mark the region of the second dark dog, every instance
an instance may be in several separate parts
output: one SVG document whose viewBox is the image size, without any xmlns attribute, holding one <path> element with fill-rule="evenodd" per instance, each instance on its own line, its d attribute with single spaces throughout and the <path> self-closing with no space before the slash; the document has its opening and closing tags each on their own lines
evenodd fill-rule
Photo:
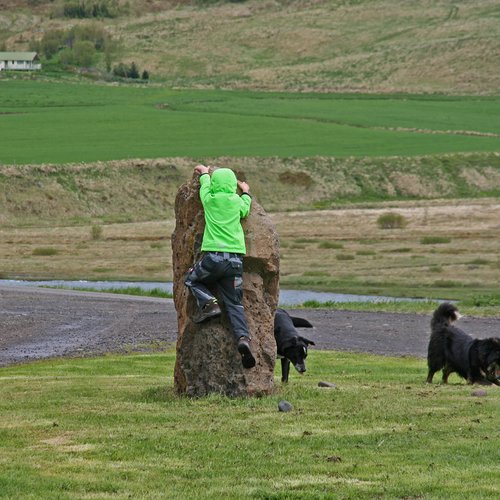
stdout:
<svg viewBox="0 0 500 500">
<path fill-rule="evenodd" d="M 302 374 L 306 371 L 305 359 L 307 358 L 308 345 L 315 345 L 313 341 L 307 339 L 299 335 L 294 327 L 301 327 L 312 328 L 313 326 L 310 322 L 302 318 L 292 317 L 282 309 L 277 309 L 275 315 L 274 330 L 274 334 L 277 346 L 277 353 L 281 358 L 282 378 L 282 382 L 288 382 L 290 363 L 292 363 L 298 372 Z"/>
<path fill-rule="evenodd" d="M 432 383 L 432 379 L 435 373 L 442 369 L 442 382 L 447 383 L 449 375 L 455 372 L 470 383 L 492 383 L 496 385 L 500 385 L 497 375 L 497 371 L 500 366 L 500 338 L 475 339 L 458 328 L 454 324 L 460 317 L 457 307 L 451 303 L 445 302 L 436 309 L 431 320 L 431 335 L 428 347 L 428 370 L 427 383 Z"/>
</svg>

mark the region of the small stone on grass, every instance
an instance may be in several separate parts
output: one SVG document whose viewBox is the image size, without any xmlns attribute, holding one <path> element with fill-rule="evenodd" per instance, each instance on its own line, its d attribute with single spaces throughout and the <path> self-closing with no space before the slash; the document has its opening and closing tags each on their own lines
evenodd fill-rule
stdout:
<svg viewBox="0 0 500 500">
<path fill-rule="evenodd" d="M 292 410 L 293 408 L 292 404 L 285 400 L 281 400 L 278 404 L 278 407 L 279 411 L 284 412 L 288 412 Z"/>
<path fill-rule="evenodd" d="M 486 391 L 483 389 L 477 389 L 472 392 L 471 395 L 477 397 L 483 397 L 487 395 L 487 391 Z"/>
<path fill-rule="evenodd" d="M 335 388 L 337 388 L 336 384 L 324 381 L 320 381 L 319 383 L 318 381 L 318 387 Z"/>
</svg>

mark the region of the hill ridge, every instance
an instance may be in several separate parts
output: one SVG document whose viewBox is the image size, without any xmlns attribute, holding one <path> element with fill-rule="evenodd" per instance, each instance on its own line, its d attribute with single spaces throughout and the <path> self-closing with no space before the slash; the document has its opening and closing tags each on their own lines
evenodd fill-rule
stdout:
<svg viewBox="0 0 500 500">
<path fill-rule="evenodd" d="M 243 2 L 160 2 L 130 1 L 128 13 L 112 19 L 88 20 L 51 17 L 55 5 L 40 0 L 35 7 L 28 8 L 29 2 L 8 3 L 0 15 L 0 43 L 8 49 L 27 50 L 32 40 L 39 39 L 48 30 L 98 22 L 120 43 L 114 62 L 137 62 L 150 73 L 152 79 L 176 87 L 331 92 L 390 93 L 394 92 L 498 95 L 500 83 L 500 7 L 495 0 L 464 0 L 457 5 L 441 0 L 428 0 L 424 2 L 399 2 L 395 0 L 366 0 L 348 1 L 250 0 Z M 97 64 L 104 71 L 104 61 Z"/>
</svg>

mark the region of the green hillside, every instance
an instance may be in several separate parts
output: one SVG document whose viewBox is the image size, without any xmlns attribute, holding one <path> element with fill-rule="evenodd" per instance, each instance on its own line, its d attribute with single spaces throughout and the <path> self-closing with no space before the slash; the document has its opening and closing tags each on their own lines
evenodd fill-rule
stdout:
<svg viewBox="0 0 500 500">
<path fill-rule="evenodd" d="M 459 2 L 444 0 L 427 0 L 423 2 L 405 2 L 394 0 L 267 0 L 228 1 L 200 0 L 184 1 L 134 0 L 115 2 L 108 0 L 102 2 L 115 6 L 112 17 L 89 19 L 72 19 L 61 17 L 63 2 L 42 0 L 0 1 L 0 44 L 7 50 L 25 50 L 48 31 L 95 23 L 106 29 L 116 43 L 112 63 L 133 61 L 149 71 L 152 80 L 182 87 L 211 87 L 290 91 L 327 91 L 391 93 L 396 92 L 470 94 L 497 94 L 500 87 L 500 4 L 494 0 L 466 0 Z M 103 71 L 105 66 L 102 54 L 96 64 Z"/>
</svg>

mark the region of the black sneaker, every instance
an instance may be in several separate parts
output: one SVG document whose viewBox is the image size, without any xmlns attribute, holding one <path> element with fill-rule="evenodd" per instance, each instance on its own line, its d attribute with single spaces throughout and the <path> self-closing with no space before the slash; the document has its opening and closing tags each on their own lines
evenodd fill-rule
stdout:
<svg viewBox="0 0 500 500">
<path fill-rule="evenodd" d="M 255 359 L 250 349 L 249 339 L 245 337 L 240 337 L 238 344 L 238 350 L 241 356 L 242 360 L 243 367 L 247 369 L 254 367 L 256 363 Z"/>
<path fill-rule="evenodd" d="M 210 318 L 221 315 L 221 310 L 216 300 L 214 299 L 206 304 L 201 311 L 198 311 L 192 318 L 193 323 L 201 323 Z"/>
</svg>

